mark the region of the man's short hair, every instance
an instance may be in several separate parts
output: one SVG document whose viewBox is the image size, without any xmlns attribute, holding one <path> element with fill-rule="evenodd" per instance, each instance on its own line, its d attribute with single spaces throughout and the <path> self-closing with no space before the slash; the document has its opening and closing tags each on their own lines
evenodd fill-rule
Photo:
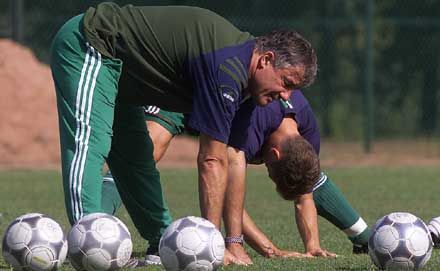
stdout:
<svg viewBox="0 0 440 271">
<path fill-rule="evenodd" d="M 312 84 L 316 77 L 317 71 L 317 58 L 316 53 L 309 41 L 308 41 L 298 33 L 296 31 L 288 30 L 276 30 L 278 31 L 273 31 L 268 34 L 256 38 L 256 43 L 255 48 L 258 53 L 264 53 L 271 50 L 275 55 L 274 66 L 276 69 L 281 68 L 288 68 L 294 66 L 299 66 L 304 68 L 304 77 L 301 84 L 294 88 L 304 88 Z"/>
<path fill-rule="evenodd" d="M 300 136 L 296 136 L 292 137 L 288 137 L 282 142 L 280 152 L 281 156 L 280 159 L 270 164 L 271 170 L 271 177 L 276 185 L 276 189 L 283 199 L 288 200 L 293 200 L 301 195 L 312 192 L 314 186 L 320 175 L 320 168 L 319 157 L 310 143 Z"/>
</svg>

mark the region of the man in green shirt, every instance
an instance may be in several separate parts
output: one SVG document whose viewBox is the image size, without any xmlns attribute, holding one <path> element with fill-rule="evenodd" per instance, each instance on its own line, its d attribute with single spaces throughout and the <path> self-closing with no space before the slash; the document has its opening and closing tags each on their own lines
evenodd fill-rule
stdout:
<svg viewBox="0 0 440 271">
<path fill-rule="evenodd" d="M 56 89 L 59 121 L 65 202 L 70 222 L 74 223 L 85 214 L 102 211 L 101 200 L 101 170 L 105 160 L 114 174 L 119 193 L 136 227 L 144 238 L 156 244 L 164 227 L 172 218 L 164 217 L 166 205 L 163 201 L 159 175 L 153 157 L 153 147 L 145 125 L 142 105 L 155 104 L 167 110 L 189 114 L 188 125 L 201 133 L 198 159 L 200 202 L 201 215 L 220 227 L 227 182 L 227 154 L 226 147 L 233 118 L 241 103 L 250 96 L 259 105 L 264 106 L 276 99 L 289 97 L 292 89 L 305 87 L 313 82 L 317 72 L 316 55 L 309 42 L 294 31 L 279 31 L 255 38 L 248 33 L 240 31 L 219 15 L 204 9 L 180 6 L 154 7 L 119 6 L 113 3 L 101 3 L 95 8 L 90 8 L 83 14 L 72 18 L 59 30 L 52 44 L 51 67 Z M 228 211 L 226 215 L 240 218 L 225 225 L 232 238 L 235 233 L 241 234 L 241 209 Z M 225 264 L 236 259 L 226 250 Z"/>
</svg>

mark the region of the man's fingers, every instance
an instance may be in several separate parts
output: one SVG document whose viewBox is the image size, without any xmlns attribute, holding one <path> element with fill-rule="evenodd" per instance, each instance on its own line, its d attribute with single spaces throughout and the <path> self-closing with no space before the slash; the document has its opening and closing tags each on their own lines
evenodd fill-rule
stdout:
<svg viewBox="0 0 440 271">
<path fill-rule="evenodd" d="M 327 256 L 327 257 L 336 258 L 337 256 L 337 254 L 327 251 L 325 251 Z"/>
<path fill-rule="evenodd" d="M 319 250 L 317 251 L 310 252 L 307 254 L 310 254 L 316 257 L 325 257 L 334 258 L 338 256 L 334 253 L 328 252 L 330 251 L 323 250 Z"/>
<path fill-rule="evenodd" d="M 224 258 L 223 263 L 223 265 L 227 266 L 228 265 L 233 264 L 240 265 L 245 265 L 245 266 L 249 265 L 244 262 L 234 257 L 235 258 Z"/>
<path fill-rule="evenodd" d="M 225 250 L 223 261 L 223 264 L 226 266 L 231 264 L 234 263 L 235 257 L 227 250 Z"/>
<path fill-rule="evenodd" d="M 246 252 L 242 245 L 238 245 L 230 244 L 230 246 L 228 248 L 229 252 L 242 263 L 236 263 L 242 265 L 243 262 L 245 265 L 249 265 L 253 264 L 252 260 Z"/>
<path fill-rule="evenodd" d="M 281 257 L 286 258 L 313 258 L 313 255 L 307 254 L 296 252 L 286 252 L 281 255 Z"/>
<path fill-rule="evenodd" d="M 253 263 L 251 259 L 249 258 L 238 258 L 238 260 L 246 265 L 252 265 Z"/>
<path fill-rule="evenodd" d="M 232 264 L 243 265 L 247 266 L 248 264 L 245 262 L 239 259 L 233 255 L 230 251 L 226 249 L 225 252 L 223 261 L 223 265 L 227 266 L 228 265 Z"/>
<path fill-rule="evenodd" d="M 319 256 L 323 257 L 327 257 L 334 258 L 338 256 L 336 254 L 325 250 L 321 250 L 320 253 L 322 254 Z"/>
<path fill-rule="evenodd" d="M 248 266 L 249 264 L 241 260 L 237 259 L 238 260 L 234 261 L 234 264 Z"/>
<path fill-rule="evenodd" d="M 232 258 L 231 263 L 238 265 L 242 265 L 246 266 L 249 265 L 245 262 L 235 257 L 233 257 L 233 260 Z"/>
</svg>

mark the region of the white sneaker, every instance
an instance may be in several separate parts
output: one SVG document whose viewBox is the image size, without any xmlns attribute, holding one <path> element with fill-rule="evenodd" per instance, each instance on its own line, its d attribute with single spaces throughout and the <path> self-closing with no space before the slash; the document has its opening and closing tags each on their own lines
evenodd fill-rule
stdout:
<svg viewBox="0 0 440 271">
<path fill-rule="evenodd" d="M 146 255 L 145 257 L 145 261 L 147 265 L 162 265 L 160 257 L 157 255 Z"/>
<path fill-rule="evenodd" d="M 131 258 L 124 266 L 124 268 L 128 268 L 131 269 L 135 268 L 139 268 L 151 265 L 161 265 L 160 257 L 155 255 L 147 255 L 145 259 L 143 259 Z"/>
<path fill-rule="evenodd" d="M 130 258 L 126 264 L 125 263 L 124 268 L 136 268 L 145 266 L 145 263 L 141 260 L 139 260 L 135 258 Z"/>
</svg>

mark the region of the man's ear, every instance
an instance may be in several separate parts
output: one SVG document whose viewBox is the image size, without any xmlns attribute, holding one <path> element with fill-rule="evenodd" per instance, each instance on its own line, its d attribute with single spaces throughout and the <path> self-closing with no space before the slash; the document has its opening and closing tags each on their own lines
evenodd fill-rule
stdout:
<svg viewBox="0 0 440 271">
<path fill-rule="evenodd" d="M 277 161 L 281 159 L 281 155 L 280 151 L 276 148 L 274 147 L 270 147 L 270 149 L 268 151 L 268 157 L 270 161 Z"/>
<path fill-rule="evenodd" d="M 269 65 L 272 66 L 274 65 L 274 61 L 275 55 L 272 51 L 268 51 L 260 55 L 258 63 L 261 68 L 263 68 L 269 66 Z"/>
</svg>

